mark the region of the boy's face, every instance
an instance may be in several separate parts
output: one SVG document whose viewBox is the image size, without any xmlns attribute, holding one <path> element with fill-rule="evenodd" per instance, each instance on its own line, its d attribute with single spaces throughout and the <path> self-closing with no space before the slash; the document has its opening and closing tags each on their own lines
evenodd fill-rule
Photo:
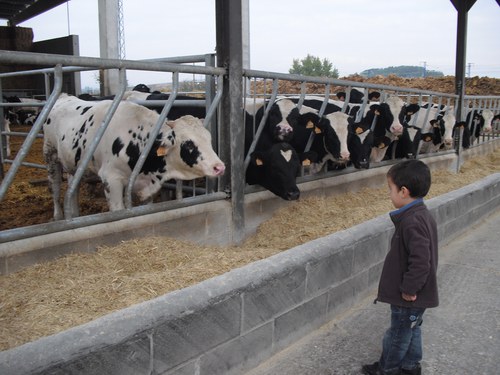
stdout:
<svg viewBox="0 0 500 375">
<path fill-rule="evenodd" d="M 404 186 L 400 189 L 394 183 L 390 177 L 387 178 L 387 179 L 389 190 L 389 196 L 395 208 L 398 209 L 409 203 L 408 199 L 409 195 L 409 193 L 408 189 Z"/>
</svg>

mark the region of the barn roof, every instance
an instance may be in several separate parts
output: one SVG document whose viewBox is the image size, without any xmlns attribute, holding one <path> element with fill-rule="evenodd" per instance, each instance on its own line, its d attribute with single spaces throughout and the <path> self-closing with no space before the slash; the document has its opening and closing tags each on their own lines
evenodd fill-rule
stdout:
<svg viewBox="0 0 500 375">
<path fill-rule="evenodd" d="M 9 25 L 14 26 L 29 19 L 39 15 L 61 4 L 65 3 L 70 0 L 0 0 L 0 19 L 8 20 Z"/>
</svg>

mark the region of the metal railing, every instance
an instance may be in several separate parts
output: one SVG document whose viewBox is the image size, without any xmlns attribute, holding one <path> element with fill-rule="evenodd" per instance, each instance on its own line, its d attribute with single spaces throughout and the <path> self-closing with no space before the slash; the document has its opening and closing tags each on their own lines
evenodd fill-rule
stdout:
<svg viewBox="0 0 500 375">
<path fill-rule="evenodd" d="M 102 59 L 57 55 L 38 54 L 6 51 L 1 51 L 0 64 L 38 64 L 46 66 L 54 64 L 55 68 L 46 68 L 21 72 L 0 73 L 0 93 L 2 78 L 23 75 L 43 74 L 46 78 L 48 95 L 45 103 L 18 103 L 0 103 L 0 110 L 6 107 L 19 107 L 36 105 L 42 107 L 40 114 L 28 133 L 20 132 L 7 132 L 0 126 L 0 146 L 4 145 L 5 137 L 26 137 L 13 160 L 7 159 L 4 153 L 0 153 L 1 167 L 10 164 L 9 169 L 0 182 L 0 201 L 5 197 L 20 167 L 47 168 L 43 165 L 23 162 L 29 152 L 35 139 L 41 137 L 41 128 L 61 91 L 62 73 L 101 69 L 120 69 L 121 89 L 116 95 L 95 137 L 87 147 L 87 151 L 83 154 L 73 178 L 68 183 L 64 199 L 64 223 L 78 219 L 78 189 L 94 150 L 96 149 L 126 89 L 126 70 L 160 71 L 172 75 L 172 92 L 169 100 L 158 103 L 163 109 L 151 136 L 132 173 L 126 188 L 124 199 L 128 212 L 107 212 L 105 216 L 101 214 L 91 215 L 86 219 L 79 218 L 78 222 L 92 225 L 134 215 L 142 215 L 146 212 L 157 212 L 157 204 L 132 207 L 132 188 L 151 147 L 176 98 L 179 86 L 179 74 L 205 75 L 205 99 L 201 103 L 207 107 L 203 125 L 212 133 L 214 150 L 222 146 L 217 143 L 217 111 L 222 93 L 222 79 L 227 70 L 210 66 L 184 65 L 177 63 L 185 59 L 189 63 L 200 62 L 214 64 L 214 55 L 201 55 L 179 59 L 162 59 L 155 61 L 137 61 Z M 205 188 L 198 187 L 200 181 L 190 181 L 185 184 L 181 182 L 164 184 L 167 189 L 175 188 L 177 201 L 162 203 L 163 209 L 170 204 L 175 207 L 192 205 L 198 203 L 227 198 L 227 193 L 218 193 L 218 184 L 207 178 L 205 182 Z M 31 227 L 8 230 L 0 233 L 0 243 L 15 238 L 30 237 L 39 230 L 36 225 Z M 57 232 L 66 225 L 51 223 L 50 227 Z M 50 80 L 53 76 L 54 87 L 50 88 Z M 166 60 L 176 60 L 171 62 Z"/>
</svg>

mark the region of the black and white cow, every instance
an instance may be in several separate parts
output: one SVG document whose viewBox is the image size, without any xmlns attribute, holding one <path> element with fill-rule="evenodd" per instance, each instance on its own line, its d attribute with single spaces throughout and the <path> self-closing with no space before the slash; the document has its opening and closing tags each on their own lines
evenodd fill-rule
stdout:
<svg viewBox="0 0 500 375">
<path fill-rule="evenodd" d="M 263 118 L 266 103 L 261 103 L 256 110 L 252 105 L 250 112 L 245 110 L 245 156 L 250 152 L 251 146 L 255 143 L 254 149 L 249 156 L 249 162 L 246 172 L 246 182 L 250 185 L 259 185 L 285 200 L 297 200 L 300 196 L 300 191 L 296 183 L 296 179 L 299 174 L 301 167 L 316 161 L 317 157 L 314 152 L 299 153 L 287 142 L 292 139 L 293 129 L 289 122 L 306 120 L 300 116 L 297 108 L 283 101 L 280 106 L 272 104 L 266 121 L 258 139 L 256 139 L 256 131 Z"/>
<path fill-rule="evenodd" d="M 404 127 L 403 134 L 397 138 L 397 142 L 392 143 L 385 158 L 414 158 L 420 153 L 424 153 L 435 152 L 442 148 L 450 150 L 453 146 L 453 127 L 455 123 L 454 107 L 449 106 L 425 103 L 421 104 L 411 103 L 413 104 L 404 104 L 399 115 L 400 120 Z"/>
<path fill-rule="evenodd" d="M 189 180 L 204 176 L 215 177 L 224 174 L 225 166 L 212 148 L 210 133 L 204 128 L 200 120 L 192 116 L 185 116 L 163 125 L 134 185 L 133 192 L 141 201 L 149 201 L 160 189 L 162 184 L 170 179 Z M 66 94 L 61 94 L 43 126 L 44 134 L 43 153 L 48 166 L 49 187 L 54 199 L 54 216 L 56 220 L 64 218 L 59 199 L 62 174 L 63 170 L 71 176 L 75 171 L 86 150 L 94 137 L 112 102 L 108 100 L 96 102 L 87 102 Z M 104 185 L 106 197 L 110 211 L 124 209 L 123 193 L 133 169 L 159 117 L 158 113 L 135 103 L 121 101 L 88 166 L 89 171 L 99 176 Z"/>
<path fill-rule="evenodd" d="M 441 129 L 441 122 L 437 120 L 440 109 L 428 104 L 422 106 L 418 104 L 413 103 L 404 105 L 399 115 L 400 120 L 404 128 L 402 135 L 392 144 L 387 156 L 391 158 L 415 158 L 420 151 L 422 145 L 433 141 L 435 136 L 434 127 L 436 123 Z"/>
<path fill-rule="evenodd" d="M 492 128 L 491 126 L 494 115 L 492 111 L 488 109 L 479 110 L 478 108 L 473 110 L 469 111 L 465 120 L 469 128 L 469 132 L 471 137 L 471 143 L 475 143 L 473 142 L 480 137 L 481 131 L 486 133 L 491 132 Z"/>
<path fill-rule="evenodd" d="M 366 104 L 366 105 L 351 103 L 346 104 L 342 101 L 328 100 L 325 105 L 323 97 L 315 96 L 305 96 L 303 103 L 304 106 L 313 108 L 318 111 L 324 106 L 323 116 L 327 118 L 334 113 L 344 110 L 350 117 L 340 129 L 348 129 L 347 133 L 338 130 L 341 148 L 356 168 L 368 168 L 370 161 L 377 162 L 382 160 L 390 143 L 403 133 L 403 127 L 399 120 L 399 114 L 404 104 L 402 100 L 395 96 L 388 96 L 385 102 L 381 103 L 377 102 Z M 287 98 L 295 102 L 299 102 L 299 97 L 296 96 Z M 332 124 L 338 121 L 331 121 Z"/>
<path fill-rule="evenodd" d="M 453 128 L 456 121 L 453 106 L 449 106 L 425 103 L 421 105 L 417 104 L 409 104 L 405 105 L 401 113 L 403 122 L 411 142 L 401 148 L 405 151 L 400 151 L 399 157 L 413 157 L 418 153 L 424 153 L 435 152 L 442 148 L 450 150 L 453 146 Z"/>
<path fill-rule="evenodd" d="M 283 133 L 287 127 L 290 127 L 289 140 L 293 147 L 300 153 L 309 151 L 313 151 L 317 157 L 317 161 L 310 169 L 310 173 L 316 173 L 329 161 L 336 165 L 345 166 L 350 158 L 350 153 L 348 145 L 349 125 L 350 120 L 349 116 L 339 111 L 343 108 L 333 101 L 327 103 L 322 117 L 319 117 L 319 111 L 323 103 L 324 98 L 317 96 L 306 96 L 303 101 L 302 106 L 298 108 L 299 97 L 293 96 L 291 97 L 280 97 L 275 103 L 273 107 L 275 109 L 277 118 L 282 119 L 280 131 Z"/>
</svg>

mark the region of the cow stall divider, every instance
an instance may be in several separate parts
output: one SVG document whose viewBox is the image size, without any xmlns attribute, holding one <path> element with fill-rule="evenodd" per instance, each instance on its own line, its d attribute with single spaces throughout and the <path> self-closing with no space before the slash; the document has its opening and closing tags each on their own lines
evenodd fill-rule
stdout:
<svg viewBox="0 0 500 375">
<path fill-rule="evenodd" d="M 41 138 L 40 130 L 58 93 L 56 89 L 63 72 L 72 72 L 102 69 L 119 69 L 122 77 L 120 92 L 116 94 L 114 103 L 116 107 L 125 87 L 125 75 L 127 70 L 153 71 L 172 74 L 172 95 L 165 101 L 135 101 L 144 106 L 162 108 L 161 118 L 167 117 L 172 105 L 205 106 L 207 113 L 203 124 L 211 130 L 214 149 L 225 155 L 244 152 L 222 139 L 220 126 L 222 97 L 229 94 L 221 89 L 229 78 L 226 69 L 209 66 L 190 66 L 180 64 L 187 58 L 131 61 L 5 51 L 0 57 L 0 63 L 13 64 L 32 63 L 55 67 L 26 72 L 6 73 L 0 74 L 0 83 L 5 74 L 45 74 L 47 99 L 38 118 L 14 161 L 7 160 L 1 155 L 2 167 L 6 164 L 12 164 L 0 187 L 0 201 L 4 198 L 18 168 L 33 166 L 23 160 L 35 138 Z M 345 91 L 346 95 L 341 111 L 346 113 L 354 88 L 364 93 L 358 114 L 371 105 L 367 94 L 379 90 L 382 103 L 390 95 L 395 95 L 408 103 L 444 105 L 448 111 L 456 111 L 457 95 L 407 88 L 317 77 L 311 77 L 245 69 L 243 73 L 244 94 L 242 110 L 253 114 L 264 105 L 264 116 L 258 123 L 254 121 L 254 138 L 249 150 L 243 157 L 243 168 L 247 169 L 250 156 L 267 120 L 271 106 L 278 97 L 298 96 L 297 108 L 302 108 L 306 96 L 317 96 L 323 100 L 317 115 L 323 115 L 327 105 L 339 90 Z M 71 202 L 75 200 L 79 182 L 71 182 L 65 196 L 65 220 L 0 231 L 0 244 L 47 234 L 129 219 L 146 215 L 187 208 L 216 201 L 228 202 L 228 198 L 236 193 L 228 188 L 233 171 L 229 169 L 224 177 L 205 181 L 205 187 L 198 186 L 194 180 L 190 186 L 178 181 L 166 184 L 168 189 L 176 189 L 176 199 L 132 207 L 131 187 L 140 167 L 136 167 L 127 187 L 126 198 L 126 210 L 82 216 L 72 209 Z M 179 87 L 179 74 L 200 74 L 206 77 L 206 89 L 205 99 L 196 102 L 175 100 Z M 333 168 L 326 163 L 319 172 L 303 166 L 297 181 L 300 184 L 354 174 L 359 171 L 352 166 Z M 500 98 L 467 96 L 465 101 L 466 109 L 463 114 L 475 109 L 483 110 L 488 109 L 496 114 L 500 113 Z M 461 141 L 458 137 L 450 148 L 436 152 L 432 156 L 448 156 L 462 153 Z M 246 212 L 244 207 L 236 214 L 245 218 L 245 234 L 256 225 L 251 212 Z M 249 185 L 242 183 L 244 197 L 255 192 L 271 195 L 258 185 Z M 484 134 L 471 147 L 476 147 L 498 138 L 498 133 Z M 397 161 L 393 155 L 386 160 L 372 164 L 370 168 L 384 167 Z M 426 111 L 414 116 L 413 121 L 422 116 L 430 120 L 430 105 Z M 7 135 L 16 136 L 17 132 L 6 132 L 0 127 L 1 143 Z M 102 125 L 101 137 L 112 116 L 112 109 Z M 78 180 L 83 177 L 84 165 L 90 160 L 82 160 Z M 230 126 L 244 126 L 229 118 Z M 417 153 L 414 157 L 421 158 L 431 156 Z M 10 103 L 1 103 L 0 108 L 6 108 Z M 98 139 L 94 139 L 92 147 L 97 147 Z M 315 134 L 307 142 L 309 148 Z"/>
</svg>

